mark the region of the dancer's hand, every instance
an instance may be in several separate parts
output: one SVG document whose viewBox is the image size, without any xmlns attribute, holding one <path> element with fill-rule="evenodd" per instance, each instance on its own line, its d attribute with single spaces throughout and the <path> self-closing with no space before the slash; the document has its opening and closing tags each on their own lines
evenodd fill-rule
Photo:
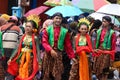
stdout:
<svg viewBox="0 0 120 80">
<path fill-rule="evenodd" d="M 93 51 L 96 53 L 98 53 L 99 49 L 94 49 Z"/>
<path fill-rule="evenodd" d="M 58 56 L 55 50 L 52 49 L 51 51 L 51 55 L 53 58 L 57 58 Z"/>
<path fill-rule="evenodd" d="M 76 63 L 79 62 L 74 58 L 71 60 Z"/>
<path fill-rule="evenodd" d="M 8 66 L 9 64 L 11 61 L 11 60 L 10 58 L 7 62 Z"/>
<path fill-rule="evenodd" d="M 94 53 L 99 54 L 101 50 L 100 49 L 96 49 L 95 48 Z"/>
</svg>

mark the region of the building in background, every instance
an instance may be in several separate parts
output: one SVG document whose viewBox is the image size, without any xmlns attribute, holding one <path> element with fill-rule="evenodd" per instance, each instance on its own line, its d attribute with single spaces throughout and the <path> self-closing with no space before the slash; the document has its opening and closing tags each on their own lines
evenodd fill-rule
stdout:
<svg viewBox="0 0 120 80">
<path fill-rule="evenodd" d="M 6 13 L 7 14 L 12 15 L 12 7 L 14 7 L 18 6 L 18 1 L 20 0 L 0 0 L 0 14 Z M 43 3 L 47 0 L 22 0 L 25 1 L 30 1 L 30 5 L 25 7 L 25 12 L 26 12 L 31 9 L 35 8 L 35 7 L 43 5 Z"/>
<path fill-rule="evenodd" d="M 0 14 L 5 13 L 7 13 L 8 7 L 8 0 L 1 0 L 0 3 Z"/>
</svg>

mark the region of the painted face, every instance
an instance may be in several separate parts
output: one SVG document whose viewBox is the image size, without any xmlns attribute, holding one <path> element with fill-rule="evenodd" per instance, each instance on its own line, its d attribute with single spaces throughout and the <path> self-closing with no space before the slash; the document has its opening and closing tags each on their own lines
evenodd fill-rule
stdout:
<svg viewBox="0 0 120 80">
<path fill-rule="evenodd" d="M 88 27 L 87 26 L 83 24 L 84 25 L 81 25 L 79 29 L 78 29 L 81 34 L 84 35 L 88 32 Z"/>
<path fill-rule="evenodd" d="M 62 17 L 58 16 L 55 16 L 53 19 L 53 21 L 54 25 L 59 26 L 60 26 L 60 25 L 62 21 Z"/>
<path fill-rule="evenodd" d="M 27 22 L 25 28 L 25 33 L 32 33 L 32 29 L 33 29 L 31 22 Z"/>
<path fill-rule="evenodd" d="M 104 19 L 102 21 L 102 25 L 105 27 L 109 26 L 110 23 Z"/>
</svg>

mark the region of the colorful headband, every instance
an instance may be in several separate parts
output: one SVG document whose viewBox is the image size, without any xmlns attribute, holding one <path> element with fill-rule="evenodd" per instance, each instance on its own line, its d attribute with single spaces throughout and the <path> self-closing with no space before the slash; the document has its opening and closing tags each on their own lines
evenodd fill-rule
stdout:
<svg viewBox="0 0 120 80">
<path fill-rule="evenodd" d="M 38 15 L 32 14 L 34 15 L 29 15 L 27 18 L 27 20 L 33 20 L 36 24 L 37 25 L 36 28 L 38 28 L 38 25 L 41 20 L 40 19 Z"/>
<path fill-rule="evenodd" d="M 79 24 L 78 22 L 78 27 L 82 24 L 88 25 L 86 26 L 89 27 L 90 23 L 86 18 L 82 18 L 78 20 Z"/>
</svg>

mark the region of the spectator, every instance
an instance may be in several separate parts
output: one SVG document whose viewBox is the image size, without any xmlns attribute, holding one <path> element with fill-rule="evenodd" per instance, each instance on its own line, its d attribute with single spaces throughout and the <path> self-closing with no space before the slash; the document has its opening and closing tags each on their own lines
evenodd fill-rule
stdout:
<svg viewBox="0 0 120 80">
<path fill-rule="evenodd" d="M 44 30 L 42 29 L 46 29 L 48 26 L 53 24 L 53 20 L 51 19 L 46 19 L 48 20 L 44 21 L 43 25 L 40 31 L 40 32 Z"/>
<path fill-rule="evenodd" d="M 2 41 L 2 37 L 1 26 L 5 24 L 6 24 L 6 20 L 4 18 L 0 17 L 0 80 L 4 80 L 5 79 L 4 68 L 2 64 L 2 61 L 6 60 L 5 59 L 3 46 Z"/>
<path fill-rule="evenodd" d="M 17 46 L 18 44 L 17 43 L 20 38 L 20 35 L 21 37 L 22 33 L 20 33 L 20 28 L 17 26 L 16 25 L 18 20 L 17 17 L 13 16 L 12 15 L 8 21 L 8 23 L 4 24 L 6 25 L 1 26 L 2 36 L 3 44 L 4 52 L 6 59 L 7 60 L 3 61 L 3 65 L 6 72 L 7 66 L 7 62 L 9 59 L 12 53 Z"/>
<path fill-rule="evenodd" d="M 114 73 L 113 79 L 116 80 L 120 80 L 119 75 L 119 70 L 116 68 L 114 68 L 113 75 Z"/>
<path fill-rule="evenodd" d="M 95 43 L 97 36 L 97 31 L 100 27 L 102 24 L 103 23 L 99 20 L 96 20 L 94 21 L 89 33 L 90 34 L 92 43 L 92 47 L 95 48 Z"/>
<path fill-rule="evenodd" d="M 1 26 L 7 23 L 7 22 L 4 18 L 0 17 L 0 26 Z"/>
<path fill-rule="evenodd" d="M 10 16 L 6 14 L 2 14 L 1 17 L 5 19 L 7 22 L 10 18 Z"/>
<path fill-rule="evenodd" d="M 116 47 L 116 49 L 115 60 L 118 61 L 120 60 L 120 33 L 118 37 L 117 35 Z"/>
</svg>

